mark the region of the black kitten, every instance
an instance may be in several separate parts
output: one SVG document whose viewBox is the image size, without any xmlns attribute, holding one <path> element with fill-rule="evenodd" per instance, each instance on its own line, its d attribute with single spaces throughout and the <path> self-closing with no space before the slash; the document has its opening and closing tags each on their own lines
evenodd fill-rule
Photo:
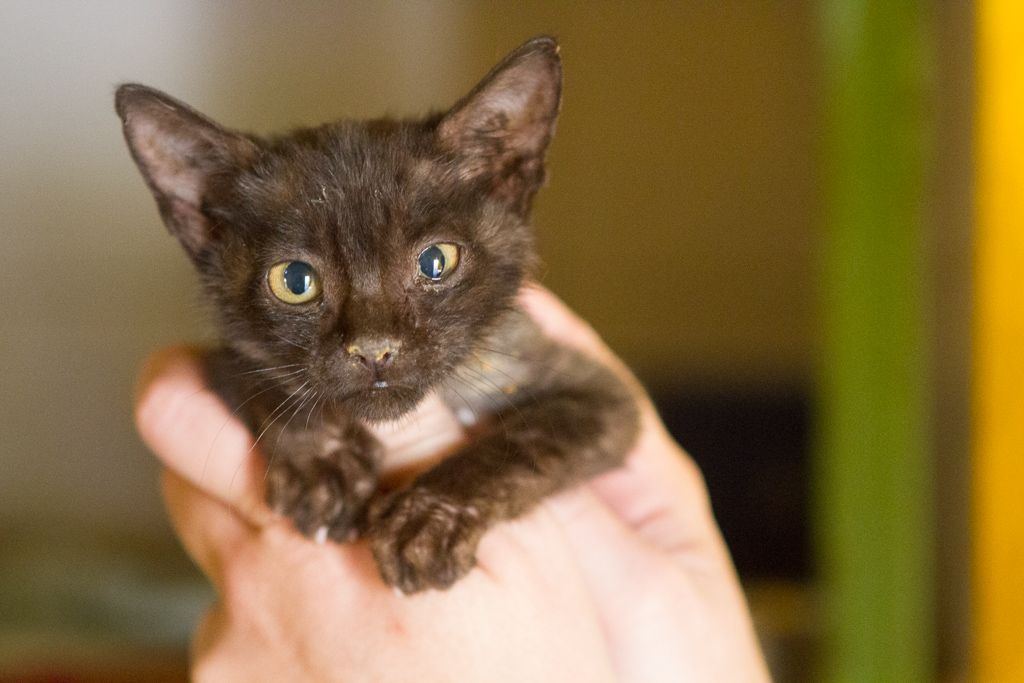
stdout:
<svg viewBox="0 0 1024 683">
<path fill-rule="evenodd" d="M 544 156 L 553 133 L 560 100 L 561 65 L 555 40 L 540 36 L 514 51 L 448 112 L 416 120 L 343 121 L 267 139 L 228 130 L 167 95 L 139 84 L 122 85 L 115 102 L 131 152 L 156 200 L 163 220 L 193 260 L 220 321 L 224 347 L 209 354 L 209 379 L 232 405 L 241 405 L 252 429 L 279 443 L 267 474 L 267 501 L 306 534 L 341 540 L 367 534 L 384 580 L 406 592 L 449 586 L 472 568 L 478 539 L 495 522 L 522 514 L 550 494 L 618 464 L 636 436 L 637 412 L 633 395 L 607 369 L 543 337 L 516 305 L 516 294 L 535 261 L 528 217 L 532 199 L 544 179 Z M 366 421 L 391 420 L 409 412 L 431 390 L 461 414 L 488 417 L 472 443 L 395 493 L 378 494 L 376 473 L 382 449 L 365 427 Z"/>
</svg>

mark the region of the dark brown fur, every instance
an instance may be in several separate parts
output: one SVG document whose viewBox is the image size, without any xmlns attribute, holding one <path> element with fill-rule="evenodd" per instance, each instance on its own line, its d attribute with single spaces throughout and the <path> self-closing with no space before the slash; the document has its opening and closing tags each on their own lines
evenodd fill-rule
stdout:
<svg viewBox="0 0 1024 683">
<path fill-rule="evenodd" d="M 229 131 L 165 94 L 140 85 L 123 85 L 117 92 L 117 109 L 133 156 L 154 195 L 164 221 L 194 261 L 222 328 L 224 347 L 209 354 L 210 379 L 231 405 L 240 407 L 263 443 L 277 444 L 268 466 L 267 501 L 309 536 L 324 528 L 336 541 L 367 534 L 384 580 L 406 592 L 449 586 L 472 567 L 478 538 L 492 524 L 524 513 L 544 497 L 620 463 L 635 434 L 637 414 L 633 396 L 607 369 L 543 337 L 514 301 L 535 260 L 532 233 L 527 221 L 532 198 L 544 180 L 543 161 L 555 125 L 561 89 L 561 66 L 554 40 L 538 37 L 513 52 L 452 110 L 420 120 L 333 123 L 268 139 Z M 379 494 L 375 474 L 382 450 L 363 422 L 398 418 L 413 409 L 428 391 L 435 391 L 455 410 L 487 425 L 471 444 L 395 493 Z M 284 305 L 268 292 L 266 271 L 278 262 L 297 259 L 313 264 L 322 279 L 322 295 L 316 302 L 299 306 Z M 436 241 L 460 244 L 462 259 L 450 277 L 437 284 L 416 276 L 416 255 Z M 371 369 L 347 347 L 384 340 L 396 350 L 387 367 Z M 386 390 L 371 386 L 378 378 L 389 382 Z"/>
</svg>

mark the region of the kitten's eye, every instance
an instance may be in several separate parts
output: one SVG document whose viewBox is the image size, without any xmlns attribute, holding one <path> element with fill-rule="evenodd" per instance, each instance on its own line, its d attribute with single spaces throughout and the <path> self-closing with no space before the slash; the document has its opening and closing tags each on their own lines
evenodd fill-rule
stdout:
<svg viewBox="0 0 1024 683">
<path fill-rule="evenodd" d="M 321 292 L 318 275 L 310 264 L 300 261 L 286 261 L 275 265 L 268 271 L 268 283 L 273 294 L 280 300 L 289 304 L 301 304 L 314 300 Z"/>
<path fill-rule="evenodd" d="M 430 246 L 422 251 L 418 258 L 418 266 L 421 274 L 432 281 L 437 282 L 448 276 L 457 267 L 459 260 L 459 249 L 457 245 L 450 243 L 439 243 Z"/>
</svg>

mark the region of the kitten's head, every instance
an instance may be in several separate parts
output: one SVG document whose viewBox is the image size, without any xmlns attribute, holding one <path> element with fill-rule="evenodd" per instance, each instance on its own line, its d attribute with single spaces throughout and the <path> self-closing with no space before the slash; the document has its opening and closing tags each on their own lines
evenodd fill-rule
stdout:
<svg viewBox="0 0 1024 683">
<path fill-rule="evenodd" d="M 348 404 L 355 413 L 370 419 L 393 419 L 410 408 L 478 345 L 497 316 L 509 307 L 534 258 L 532 234 L 527 222 L 531 200 L 544 179 L 543 159 L 554 129 L 560 99 L 561 69 L 556 41 L 542 36 L 512 52 L 448 112 L 413 121 L 380 120 L 333 123 L 268 139 L 228 130 L 166 94 L 132 83 L 117 89 L 116 104 L 131 152 L 156 200 L 163 220 L 194 262 L 220 320 L 225 342 L 260 368 L 288 366 L 286 383 L 291 390 L 310 389 Z"/>
</svg>

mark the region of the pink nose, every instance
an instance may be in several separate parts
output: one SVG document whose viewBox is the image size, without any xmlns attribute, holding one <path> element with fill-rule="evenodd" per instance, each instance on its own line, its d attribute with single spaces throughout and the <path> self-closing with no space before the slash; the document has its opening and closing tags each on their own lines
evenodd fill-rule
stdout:
<svg viewBox="0 0 1024 683">
<path fill-rule="evenodd" d="M 399 341 L 388 338 L 359 338 L 346 347 L 347 353 L 354 359 L 359 361 L 376 374 L 381 370 L 391 365 L 398 352 L 401 345 Z"/>
</svg>

